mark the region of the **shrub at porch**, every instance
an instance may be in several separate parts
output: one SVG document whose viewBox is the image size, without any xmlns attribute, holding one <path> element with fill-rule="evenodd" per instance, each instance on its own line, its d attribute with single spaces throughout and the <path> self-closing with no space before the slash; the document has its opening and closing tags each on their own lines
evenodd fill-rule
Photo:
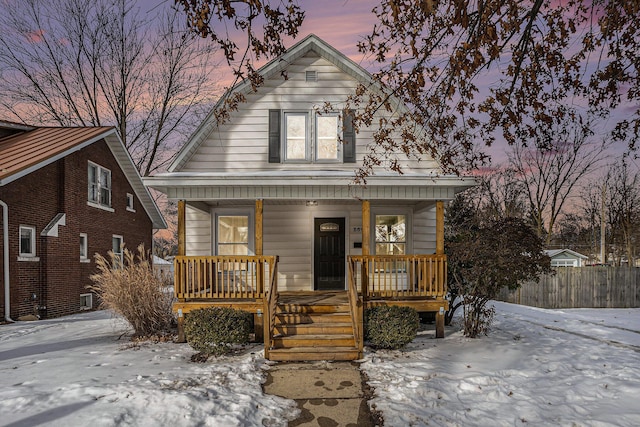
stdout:
<svg viewBox="0 0 640 427">
<path fill-rule="evenodd" d="M 251 329 L 252 314 L 241 310 L 224 307 L 210 307 L 194 310 L 186 314 L 184 328 L 187 341 L 196 351 L 209 355 L 222 355 L 230 352 L 233 344 L 244 344 L 248 342 Z"/>
<path fill-rule="evenodd" d="M 409 307 L 387 306 L 376 306 L 366 310 L 365 315 L 365 337 L 373 347 L 389 349 L 400 349 L 412 341 L 416 337 L 419 326 L 419 316 L 415 309 Z"/>
<path fill-rule="evenodd" d="M 124 247 L 122 261 L 110 250 L 108 259 L 99 254 L 95 256 L 98 272 L 90 277 L 95 284 L 87 288 L 96 293 L 100 301 L 100 307 L 112 310 L 126 319 L 133 326 L 135 336 L 144 337 L 164 334 L 171 329 L 174 322 L 174 317 L 172 310 L 173 294 L 167 291 L 160 280 L 154 272 L 149 261 L 149 255 L 145 250 L 142 244 L 137 249 L 137 255 Z"/>
</svg>

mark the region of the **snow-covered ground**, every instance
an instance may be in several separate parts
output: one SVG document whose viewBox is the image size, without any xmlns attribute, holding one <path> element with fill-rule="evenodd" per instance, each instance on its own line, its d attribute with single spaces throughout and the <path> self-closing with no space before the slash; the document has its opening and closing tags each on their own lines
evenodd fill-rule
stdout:
<svg viewBox="0 0 640 427">
<path fill-rule="evenodd" d="M 497 315 L 489 336 L 476 339 L 464 339 L 461 332 L 451 333 L 443 340 L 428 339 L 433 333 L 426 333 L 409 345 L 405 352 L 369 352 L 362 367 L 369 375 L 369 384 L 376 388 L 376 398 L 369 402 L 383 412 L 387 426 L 640 426 L 640 309 L 594 309 L 546 310 L 495 302 Z"/>
<path fill-rule="evenodd" d="M 386 426 L 511 426 L 515 425 L 640 426 L 640 309 L 551 311 L 497 303 L 496 321 L 489 336 L 472 340 L 451 329 L 444 340 L 433 339 L 433 332 L 425 331 L 404 351 L 367 351 L 362 366 L 376 390 L 376 397 L 370 403 L 383 412 Z M 263 358 L 260 345 L 249 346 L 242 354 L 201 363 L 189 362 L 192 351 L 187 344 L 158 343 L 132 344 L 122 333 L 127 329 L 122 321 L 111 318 L 108 312 L 91 312 L 58 319 L 0 325 L 0 426 L 183 426 L 198 425 L 221 426 L 283 426 L 298 414 L 293 401 L 263 394 L 261 390 L 269 365 Z"/>
</svg>

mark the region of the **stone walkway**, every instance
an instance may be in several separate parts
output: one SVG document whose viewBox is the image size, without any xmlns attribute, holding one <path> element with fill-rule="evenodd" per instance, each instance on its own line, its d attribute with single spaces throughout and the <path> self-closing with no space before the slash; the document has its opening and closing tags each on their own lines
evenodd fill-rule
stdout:
<svg viewBox="0 0 640 427">
<path fill-rule="evenodd" d="M 324 362 L 292 363 L 283 362 L 271 366 L 267 380 L 263 387 L 265 393 L 276 395 L 295 400 L 301 412 L 300 417 L 289 423 L 289 427 L 306 426 L 335 427 L 339 426 L 350 427 L 371 427 L 380 425 L 370 411 L 367 402 L 366 384 L 362 376 L 357 363 L 349 362 Z"/>
</svg>

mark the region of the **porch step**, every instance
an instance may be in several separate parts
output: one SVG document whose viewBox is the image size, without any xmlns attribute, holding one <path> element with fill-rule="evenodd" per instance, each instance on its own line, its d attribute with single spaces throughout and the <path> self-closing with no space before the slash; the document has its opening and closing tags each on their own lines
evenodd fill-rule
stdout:
<svg viewBox="0 0 640 427">
<path fill-rule="evenodd" d="M 283 335 L 294 335 L 298 334 L 305 335 L 310 335 L 327 334 L 331 335 L 348 334 L 353 334 L 353 327 L 351 322 L 346 323 L 336 322 L 332 322 L 330 323 L 317 323 L 295 324 L 284 324 L 276 325 L 276 333 Z"/>
<path fill-rule="evenodd" d="M 354 347 L 336 347 L 331 346 L 327 347 L 292 348 L 282 348 L 269 350 L 269 359 L 275 361 L 306 361 L 329 360 L 357 360 L 359 357 L 359 351 Z"/>
<path fill-rule="evenodd" d="M 299 304 L 287 302 L 286 304 L 278 304 L 275 317 L 275 326 L 272 347 L 269 351 L 269 359 L 279 361 L 341 360 L 356 360 L 361 355 L 356 347 L 352 321 L 349 304 L 324 304 L 320 302 Z"/>
<path fill-rule="evenodd" d="M 304 313 L 308 314 L 325 313 L 349 313 L 349 306 L 344 304 L 307 304 L 292 304 L 289 303 L 285 304 L 278 304 L 276 311 L 276 313 Z"/>
<path fill-rule="evenodd" d="M 323 323 L 351 323 L 351 314 L 347 312 L 345 313 L 276 313 L 276 325 L 281 324 L 300 324 Z"/>
<path fill-rule="evenodd" d="M 279 348 L 317 347 L 323 348 L 330 347 L 354 347 L 355 343 L 353 334 L 325 335 L 326 334 L 316 335 L 308 335 L 298 335 L 280 336 L 274 337 L 274 347 Z"/>
</svg>

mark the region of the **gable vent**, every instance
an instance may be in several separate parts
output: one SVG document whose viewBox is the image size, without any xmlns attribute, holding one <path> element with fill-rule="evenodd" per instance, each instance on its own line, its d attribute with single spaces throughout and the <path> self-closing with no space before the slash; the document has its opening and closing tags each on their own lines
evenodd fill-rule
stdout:
<svg viewBox="0 0 640 427">
<path fill-rule="evenodd" d="M 305 74 L 305 80 L 308 82 L 313 82 L 317 81 L 317 71 L 306 71 Z"/>
</svg>

